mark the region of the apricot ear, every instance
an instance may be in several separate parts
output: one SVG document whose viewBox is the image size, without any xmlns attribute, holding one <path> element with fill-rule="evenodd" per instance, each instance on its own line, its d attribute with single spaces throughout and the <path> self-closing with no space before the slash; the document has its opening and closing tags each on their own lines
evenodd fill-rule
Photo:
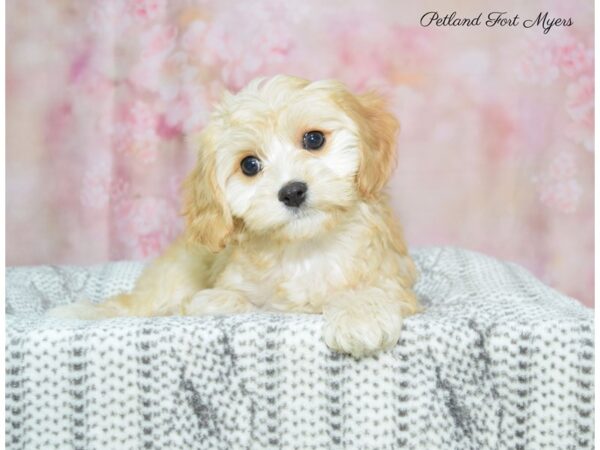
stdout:
<svg viewBox="0 0 600 450">
<path fill-rule="evenodd" d="M 216 172 L 216 150 L 208 129 L 200 134 L 194 141 L 199 148 L 198 159 L 195 167 L 183 183 L 184 199 L 183 214 L 186 220 L 186 228 L 185 233 L 188 240 L 194 243 L 203 245 L 213 252 L 217 252 L 223 249 L 227 244 L 234 228 L 233 218 L 225 201 L 222 186 L 219 185 Z"/>
<path fill-rule="evenodd" d="M 358 125 L 360 134 L 360 144 L 361 158 L 357 176 L 357 182 L 359 191 L 364 197 L 368 198 L 378 194 L 386 183 L 394 167 L 396 159 L 396 136 L 399 129 L 399 123 L 392 113 L 390 113 L 382 97 L 374 93 L 368 93 L 356 96 L 357 104 L 352 117 Z"/>
</svg>

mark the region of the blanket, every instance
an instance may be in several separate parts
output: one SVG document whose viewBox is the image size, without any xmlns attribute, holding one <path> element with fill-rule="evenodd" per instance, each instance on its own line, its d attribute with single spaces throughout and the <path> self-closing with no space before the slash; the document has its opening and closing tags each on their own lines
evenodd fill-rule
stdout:
<svg viewBox="0 0 600 450">
<path fill-rule="evenodd" d="M 130 288 L 145 265 L 140 262 L 118 262 L 89 267 L 44 266 L 7 268 L 6 283 L 6 444 L 9 449 L 309 449 L 490 449 L 593 448 L 594 426 L 593 312 L 577 302 L 549 288 L 519 266 L 457 248 L 428 248 L 412 252 L 421 275 L 415 289 L 425 307 L 424 312 L 406 319 L 400 342 L 394 349 L 360 360 L 328 350 L 321 337 L 323 318 L 317 315 L 258 313 L 218 317 L 121 318 L 97 321 L 61 320 L 42 316 L 52 306 L 87 298 L 97 301 Z"/>
</svg>

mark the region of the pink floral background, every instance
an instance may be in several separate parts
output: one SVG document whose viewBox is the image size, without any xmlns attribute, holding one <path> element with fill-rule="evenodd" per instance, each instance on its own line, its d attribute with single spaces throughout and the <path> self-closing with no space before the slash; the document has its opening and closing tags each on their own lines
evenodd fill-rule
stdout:
<svg viewBox="0 0 600 450">
<path fill-rule="evenodd" d="M 485 28 L 420 27 L 419 17 L 431 9 L 466 17 L 498 10 L 498 1 L 415 2 L 348 0 L 256 1 L 128 0 L 65 1 L 9 0 L 7 4 L 7 265 L 50 263 L 84 264 L 120 259 L 138 259 L 156 256 L 183 228 L 179 210 L 179 184 L 193 163 L 193 154 L 184 144 L 185 133 L 202 128 L 215 101 L 225 89 L 236 90 L 258 75 L 289 73 L 313 79 L 339 78 L 358 91 L 374 87 L 385 93 L 402 123 L 398 167 L 388 189 L 411 246 L 449 245 L 465 247 L 522 264 L 548 284 L 592 306 L 594 302 L 593 121 L 593 1 L 587 0 L 500 2 L 507 13 L 533 19 L 541 10 L 553 17 L 572 18 L 572 27 L 555 27 L 545 35 L 540 27 Z"/>
</svg>

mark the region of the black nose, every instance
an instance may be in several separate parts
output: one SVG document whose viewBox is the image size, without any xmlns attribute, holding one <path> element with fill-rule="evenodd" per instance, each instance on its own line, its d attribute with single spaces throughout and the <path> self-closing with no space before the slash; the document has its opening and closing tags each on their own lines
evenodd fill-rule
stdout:
<svg viewBox="0 0 600 450">
<path fill-rule="evenodd" d="M 278 199 L 282 202 L 287 206 L 292 207 L 298 207 L 305 201 L 306 197 L 306 193 L 308 188 L 305 182 L 299 182 L 296 181 L 288 183 L 281 188 L 278 194 Z"/>
</svg>

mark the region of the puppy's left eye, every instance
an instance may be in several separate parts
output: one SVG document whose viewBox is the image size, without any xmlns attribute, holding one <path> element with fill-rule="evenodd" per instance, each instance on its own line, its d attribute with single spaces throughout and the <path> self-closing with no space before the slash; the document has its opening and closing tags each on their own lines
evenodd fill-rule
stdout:
<svg viewBox="0 0 600 450">
<path fill-rule="evenodd" d="M 325 138 L 322 132 L 318 131 L 310 131 L 305 133 L 303 139 L 303 147 L 308 150 L 316 150 L 321 148 L 325 143 Z"/>
</svg>

